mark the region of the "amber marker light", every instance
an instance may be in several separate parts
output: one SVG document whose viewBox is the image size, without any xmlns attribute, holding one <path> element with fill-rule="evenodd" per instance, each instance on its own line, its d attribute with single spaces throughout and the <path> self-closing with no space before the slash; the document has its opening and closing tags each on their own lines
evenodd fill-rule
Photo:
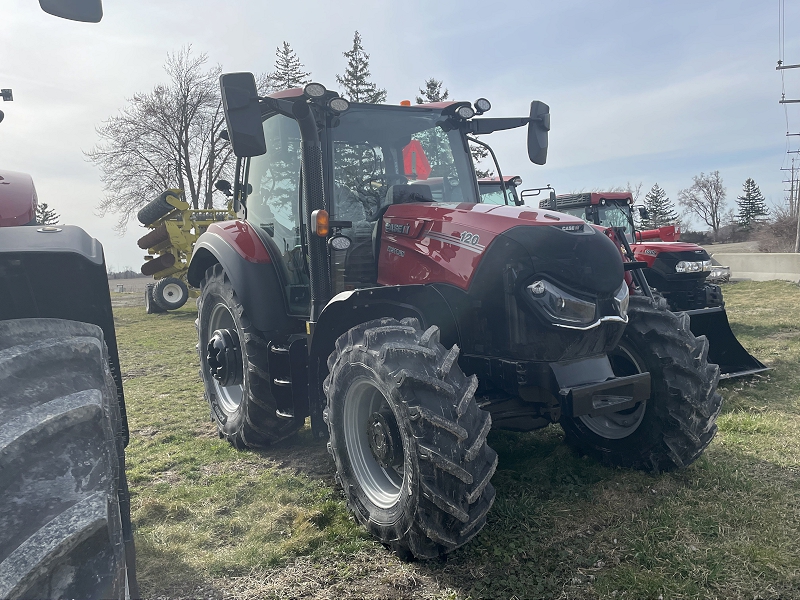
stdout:
<svg viewBox="0 0 800 600">
<path fill-rule="evenodd" d="M 313 211 L 311 215 L 312 232 L 319 237 L 324 237 L 328 235 L 329 231 L 329 216 L 328 212 L 322 209 L 318 209 Z"/>
<path fill-rule="evenodd" d="M 409 100 L 402 100 L 400 103 L 401 106 L 411 106 L 411 101 Z"/>
</svg>

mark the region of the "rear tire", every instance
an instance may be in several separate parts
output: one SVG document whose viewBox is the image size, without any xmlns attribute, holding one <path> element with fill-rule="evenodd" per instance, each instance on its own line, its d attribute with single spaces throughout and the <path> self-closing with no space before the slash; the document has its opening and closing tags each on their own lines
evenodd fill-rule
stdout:
<svg viewBox="0 0 800 600">
<path fill-rule="evenodd" d="M 154 285 L 152 292 L 153 300 L 157 306 L 166 311 L 178 309 L 184 305 L 188 299 L 189 295 L 189 291 L 187 285 L 180 279 L 173 277 L 166 277 L 157 281 Z"/>
<path fill-rule="evenodd" d="M 124 446 L 117 389 L 111 374 L 102 330 L 95 325 L 54 319 L 22 319 L 0 322 L 0 514 L 0 597 L 5 598 L 126 598 L 126 584 L 132 597 L 138 597 L 124 460 Z"/>
<path fill-rule="evenodd" d="M 276 416 L 277 403 L 271 392 L 268 369 L 267 342 L 249 320 L 221 264 L 215 264 L 207 270 L 201 285 L 201 294 L 197 301 L 198 313 L 196 324 L 198 335 L 198 351 L 206 397 L 220 434 L 239 450 L 248 447 L 265 447 L 293 434 L 303 425 L 304 419 L 289 419 Z M 235 332 L 240 342 L 242 382 L 234 385 L 223 385 L 211 374 L 207 345 L 217 329 L 226 329 Z"/>
<path fill-rule="evenodd" d="M 644 296 L 631 296 L 628 314 L 629 322 L 617 349 L 609 355 L 615 374 L 622 376 L 649 371 L 651 376 L 651 397 L 631 409 L 607 416 L 561 417 L 567 443 L 609 465 L 629 467 L 658 472 L 685 467 L 695 461 L 709 444 L 716 433 L 716 419 L 721 408 L 722 398 L 716 391 L 719 378 L 719 366 L 707 362 L 708 342 L 704 336 L 695 338 L 689 328 L 689 316 L 669 312 L 663 299 L 652 300 Z"/>
<path fill-rule="evenodd" d="M 388 318 L 357 325 L 337 340 L 336 348 L 327 361 L 330 373 L 323 385 L 328 404 L 323 414 L 331 435 L 329 449 L 336 463 L 337 478 L 345 493 L 350 510 L 372 535 L 403 557 L 435 558 L 468 543 L 483 527 L 496 495 L 490 480 L 497 466 L 497 455 L 485 442 L 492 423 L 490 414 L 478 408 L 473 397 L 478 383 L 476 376 L 465 377 L 457 363 L 458 347 L 447 350 L 439 342 L 439 330 L 434 326 L 423 332 L 416 319 L 397 320 Z"/>
</svg>

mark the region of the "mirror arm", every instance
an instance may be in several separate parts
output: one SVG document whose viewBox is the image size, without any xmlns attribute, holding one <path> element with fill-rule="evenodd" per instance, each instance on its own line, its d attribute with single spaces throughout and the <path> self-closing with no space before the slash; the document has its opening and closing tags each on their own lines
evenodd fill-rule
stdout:
<svg viewBox="0 0 800 600">
<path fill-rule="evenodd" d="M 467 132 L 476 135 L 480 135 L 492 133 L 498 131 L 512 129 L 527 125 L 530 121 L 530 117 L 511 117 L 509 118 L 481 118 L 473 119 L 467 122 Z"/>
</svg>

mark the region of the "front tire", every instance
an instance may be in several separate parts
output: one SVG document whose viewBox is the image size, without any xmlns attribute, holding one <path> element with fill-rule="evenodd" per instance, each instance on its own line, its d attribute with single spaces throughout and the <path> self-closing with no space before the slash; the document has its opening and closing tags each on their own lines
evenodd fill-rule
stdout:
<svg viewBox="0 0 800 600">
<path fill-rule="evenodd" d="M 330 432 L 329 449 L 336 463 L 337 477 L 346 494 L 348 507 L 369 532 L 400 555 L 431 558 L 443 555 L 470 541 L 483 527 L 496 494 L 490 480 L 497 466 L 497 455 L 485 442 L 492 423 L 490 414 L 478 408 L 473 397 L 478 383 L 476 376 L 465 377 L 457 363 L 458 347 L 447 350 L 439 342 L 439 330 L 434 326 L 423 332 L 415 318 L 398 321 L 388 318 L 361 324 L 340 337 L 328 361 L 329 374 L 323 385 L 328 403 L 323 415 Z"/>
<path fill-rule="evenodd" d="M 628 410 L 604 416 L 562 417 L 561 422 L 568 443 L 584 453 L 594 456 L 606 464 L 660 472 L 685 467 L 695 461 L 709 444 L 716 433 L 716 419 L 721 408 L 722 398 L 716 391 L 719 378 L 719 366 L 707 362 L 708 342 L 704 336 L 694 338 L 689 327 L 689 317 L 684 314 L 676 315 L 668 311 L 664 301 L 655 302 L 644 296 L 631 296 L 628 314 L 629 322 L 617 348 L 609 356 L 615 374 L 621 376 L 649 371 L 651 376 L 651 394 L 649 399 Z"/>
<path fill-rule="evenodd" d="M 270 389 L 267 354 L 267 342 L 250 321 L 221 265 L 215 264 L 207 270 L 201 285 L 201 294 L 197 301 L 198 317 L 195 323 L 198 334 L 198 351 L 206 397 L 220 434 L 239 450 L 248 447 L 265 447 L 291 435 L 303 425 L 304 419 L 278 417 L 276 413 L 277 405 Z M 223 357 L 209 355 L 209 343 L 214 341 L 214 333 L 225 330 L 238 349 L 225 367 L 237 373 L 227 381 L 220 381 L 220 362 Z M 209 360 L 216 361 L 212 367 Z"/>
</svg>

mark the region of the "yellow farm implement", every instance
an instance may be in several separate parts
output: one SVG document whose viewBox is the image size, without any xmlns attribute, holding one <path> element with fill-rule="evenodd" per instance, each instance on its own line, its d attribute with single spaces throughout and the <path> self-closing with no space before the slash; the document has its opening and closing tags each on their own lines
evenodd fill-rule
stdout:
<svg viewBox="0 0 800 600">
<path fill-rule="evenodd" d="M 230 206 L 226 209 L 193 209 L 183 198 L 183 189 L 168 189 L 157 198 L 143 207 L 138 213 L 138 220 L 151 230 L 137 241 L 139 248 L 148 251 L 141 269 L 142 274 L 153 277 L 157 283 L 146 286 L 145 301 L 147 313 L 157 313 L 180 308 L 191 297 L 196 297 L 196 292 L 190 291 L 186 281 L 189 260 L 196 240 L 212 223 L 235 218 Z"/>
</svg>

